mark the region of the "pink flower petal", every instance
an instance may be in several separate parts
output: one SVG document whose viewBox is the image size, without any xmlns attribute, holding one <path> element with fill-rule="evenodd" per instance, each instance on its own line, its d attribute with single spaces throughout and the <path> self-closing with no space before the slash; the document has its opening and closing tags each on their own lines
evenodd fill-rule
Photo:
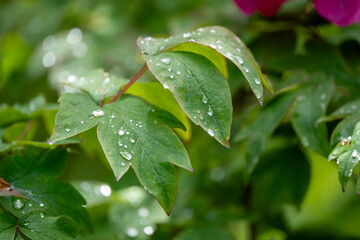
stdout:
<svg viewBox="0 0 360 240">
<path fill-rule="evenodd" d="M 235 2 L 238 6 L 244 13 L 249 15 L 253 13 L 253 12 L 257 10 L 262 14 L 265 16 L 269 17 L 274 16 L 282 4 L 284 2 L 288 0 L 234 0 Z"/>
<path fill-rule="evenodd" d="M 341 26 L 345 26 L 353 23 L 360 22 L 360 0 L 313 0 L 316 9 L 319 14 L 326 19 L 337 25 Z"/>
</svg>

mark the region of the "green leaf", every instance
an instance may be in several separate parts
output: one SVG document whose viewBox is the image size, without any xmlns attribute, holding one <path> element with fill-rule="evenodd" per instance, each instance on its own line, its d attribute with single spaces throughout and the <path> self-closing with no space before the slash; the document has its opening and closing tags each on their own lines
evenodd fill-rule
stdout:
<svg viewBox="0 0 360 240">
<path fill-rule="evenodd" d="M 302 145 L 321 155 L 325 156 L 329 153 L 329 149 L 327 137 L 327 126 L 323 123 L 317 123 L 318 119 L 325 115 L 327 105 L 334 90 L 333 82 L 326 78 L 326 75 L 311 75 L 312 83 L 308 86 L 304 86 L 302 94 L 299 95 L 296 100 L 293 112 L 292 125 Z"/>
<path fill-rule="evenodd" d="M 10 156 L 5 157 L 0 163 L 0 174 L 12 187 L 30 200 L 25 200 L 20 198 L 10 197 L 1 197 L 0 201 L 3 207 L 14 215 L 20 217 L 25 214 L 34 210 L 40 210 L 48 212 L 50 215 L 55 216 L 65 215 L 70 217 L 75 220 L 78 225 L 91 230 L 91 224 L 88 213 L 83 206 L 86 203 L 82 196 L 69 184 L 55 180 L 53 179 L 61 176 L 66 166 L 66 151 L 63 149 L 57 149 L 49 151 L 40 150 L 35 148 L 28 147 L 24 152 L 17 150 Z"/>
<path fill-rule="evenodd" d="M 188 52 L 168 52 L 155 56 L 141 55 L 147 63 L 149 69 L 159 81 L 163 84 L 164 88 L 169 89 L 173 94 L 180 106 L 190 119 L 197 125 L 199 125 L 218 141 L 225 146 L 229 147 L 229 142 L 232 113 L 232 109 L 231 96 L 228 84 L 224 77 L 209 60 L 202 56 Z"/>
<path fill-rule="evenodd" d="M 337 144 L 337 145 L 329 155 L 329 161 L 337 159 L 337 164 L 339 165 L 338 169 L 339 175 L 339 179 L 342 186 L 343 191 L 345 191 L 345 188 L 352 174 L 354 169 L 360 160 L 360 122 L 357 122 L 353 131 L 352 135 L 345 140 L 343 140 Z"/>
<path fill-rule="evenodd" d="M 125 85 L 128 81 L 127 79 L 119 78 L 114 75 L 108 73 L 103 71 L 103 69 L 96 69 L 98 70 L 93 70 L 83 75 L 84 76 L 71 75 L 66 79 L 60 82 L 71 87 L 79 89 L 87 93 L 94 99 L 96 103 L 102 102 L 105 98 L 116 95 L 116 93 L 120 90 L 121 86 Z"/>
<path fill-rule="evenodd" d="M 216 240 L 220 239 L 225 240 L 234 240 L 235 238 L 230 232 L 215 225 L 211 226 L 209 226 L 196 228 L 192 228 L 186 229 L 178 234 L 174 239 L 175 240 L 186 240 L 190 239 L 195 240 L 205 240 L 203 239 L 212 240 Z"/>
<path fill-rule="evenodd" d="M 290 106 L 294 100 L 297 94 L 296 89 L 292 89 L 281 93 L 273 97 L 261 110 L 256 116 L 255 119 L 239 131 L 235 137 L 235 141 L 240 141 L 247 140 L 246 145 L 247 170 L 248 174 L 252 172 L 258 161 L 261 153 L 265 148 L 268 140 L 276 128 L 280 123 L 284 117 Z"/>
<path fill-rule="evenodd" d="M 0 239 L 5 240 L 13 240 L 15 236 L 16 230 L 15 226 L 16 222 L 16 219 L 8 213 L 1 208 L 0 209 Z"/>
<path fill-rule="evenodd" d="M 101 108 L 88 96 L 84 94 L 65 94 L 60 99 L 60 110 L 56 117 L 56 123 L 53 136 L 51 138 L 52 141 L 58 141 L 73 136 L 98 124 L 98 137 L 105 154 L 118 180 L 132 166 L 138 178 L 145 188 L 157 198 L 167 213 L 170 213 L 175 197 L 177 184 L 175 168 L 171 163 L 192 171 L 192 169 L 189 158 L 183 145 L 177 136 L 169 127 L 180 128 L 184 128 L 183 124 L 168 112 L 153 105 L 148 104 L 140 98 L 129 95 L 123 96 L 117 101 L 111 104 L 107 104 Z"/>
<path fill-rule="evenodd" d="M 341 121 L 335 128 L 332 133 L 330 141 L 330 145 L 332 148 L 336 146 L 335 145 L 342 141 L 346 141 L 351 140 L 351 137 L 355 127 L 356 123 L 360 121 L 360 115 L 356 115 L 354 116 L 348 117 Z"/>
<path fill-rule="evenodd" d="M 191 123 L 185 113 L 181 109 L 179 105 L 176 101 L 171 92 L 163 88 L 163 86 L 158 82 L 151 82 L 149 83 L 136 83 L 131 86 L 127 91 L 127 93 L 141 97 L 147 101 L 169 112 L 175 116 L 183 123 L 186 128 L 186 132 L 181 129 L 174 129 L 177 134 L 186 142 L 190 140 L 191 136 Z"/>
<path fill-rule="evenodd" d="M 224 27 L 216 26 L 200 28 L 192 32 L 187 32 L 180 36 L 175 36 L 167 38 L 139 38 L 137 42 L 142 53 L 148 55 L 158 55 L 159 53 L 182 43 L 191 42 L 207 46 L 215 50 L 230 60 L 241 70 L 258 100 L 261 104 L 263 101 L 263 90 L 261 82 L 267 82 L 267 81 L 262 74 L 251 52 L 239 38 L 232 32 Z"/>
<path fill-rule="evenodd" d="M 74 224 L 71 220 L 65 217 L 51 217 L 40 211 L 33 211 L 20 218 L 18 223 L 21 233 L 32 239 L 41 240 L 47 240 L 52 239 L 56 240 L 60 239 L 69 240 L 77 239 L 77 229 Z"/>
</svg>

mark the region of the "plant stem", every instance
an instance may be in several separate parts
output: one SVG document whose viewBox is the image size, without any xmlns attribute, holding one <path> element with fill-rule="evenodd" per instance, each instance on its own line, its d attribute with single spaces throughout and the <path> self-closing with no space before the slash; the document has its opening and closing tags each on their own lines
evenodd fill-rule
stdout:
<svg viewBox="0 0 360 240">
<path fill-rule="evenodd" d="M 145 64 L 133 77 L 124 87 L 119 90 L 119 91 L 107 104 L 115 102 L 131 85 L 137 80 L 138 80 L 141 75 L 147 70 L 147 65 Z M 102 106 L 102 103 L 101 104 Z"/>
<path fill-rule="evenodd" d="M 16 140 L 17 141 L 21 141 L 23 137 L 27 134 L 33 124 L 33 120 L 31 119 L 28 123 L 25 129 L 24 130 Z"/>
</svg>

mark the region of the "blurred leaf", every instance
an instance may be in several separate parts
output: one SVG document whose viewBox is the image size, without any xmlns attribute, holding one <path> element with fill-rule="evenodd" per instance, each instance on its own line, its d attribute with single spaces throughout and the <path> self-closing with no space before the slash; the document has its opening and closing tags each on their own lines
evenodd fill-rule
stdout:
<svg viewBox="0 0 360 240">
<path fill-rule="evenodd" d="M 195 240 L 205 240 L 203 239 L 212 240 L 216 240 L 220 239 L 225 240 L 234 240 L 235 238 L 228 231 L 218 227 L 219 226 L 206 226 L 208 227 L 196 228 L 190 228 L 183 231 L 178 234 L 174 239 L 175 240 L 186 240 L 190 239 Z"/>
<path fill-rule="evenodd" d="M 318 120 L 318 122 L 332 121 L 338 119 L 339 119 L 352 115 L 360 114 L 360 99 L 359 99 L 347 103 L 340 107 L 334 111 L 329 115 L 323 117 Z"/>
<path fill-rule="evenodd" d="M 200 126 L 207 131 L 209 135 L 225 146 L 229 147 L 230 128 L 232 116 L 232 107 L 230 91 L 226 80 L 223 75 L 219 72 L 211 62 L 204 57 L 193 53 L 185 52 L 170 52 L 168 53 L 163 53 L 155 57 L 144 55 L 142 56 L 146 61 L 150 70 L 154 75 L 163 85 L 165 89 L 169 89 L 174 95 L 180 106 L 187 115 L 195 124 Z M 186 77 L 186 81 L 182 80 Z"/>
<path fill-rule="evenodd" d="M 172 115 L 166 111 L 154 106 L 148 104 L 141 99 L 130 95 L 124 96 L 114 103 L 108 104 L 102 107 L 97 106 L 90 96 L 83 94 L 65 94 L 60 99 L 60 110 L 56 117 L 56 125 L 51 141 L 56 141 L 71 137 L 92 127 L 99 124 L 98 131 L 98 137 L 105 154 L 114 172 L 117 179 L 120 179 L 125 172 L 132 166 L 140 181 L 148 191 L 156 197 L 167 213 L 170 213 L 175 197 L 177 184 L 176 175 L 176 170 L 171 163 L 192 171 L 192 169 L 189 158 L 183 145 L 169 127 L 178 127 L 182 128 L 183 124 Z"/>
<path fill-rule="evenodd" d="M 189 120 L 186 115 L 181 109 L 173 96 L 170 91 L 164 89 L 162 85 L 157 82 L 152 82 L 143 84 L 137 83 L 133 84 L 127 91 L 127 93 L 142 97 L 147 101 L 169 112 L 175 116 L 183 123 L 186 128 L 186 132 L 181 129 L 175 129 L 175 132 L 178 133 L 181 138 L 186 142 L 190 141 L 191 135 L 191 125 Z"/>
<path fill-rule="evenodd" d="M 296 89 L 291 89 L 274 96 L 261 110 L 256 116 L 255 119 L 243 128 L 236 134 L 235 139 L 236 141 L 240 141 L 247 140 L 246 145 L 246 150 L 247 172 L 250 173 L 252 172 L 258 161 L 261 153 L 265 148 L 267 142 L 271 135 L 280 123 L 294 100 L 297 94 Z"/>
<path fill-rule="evenodd" d="M 58 149 L 46 151 L 28 147 L 24 152 L 17 150 L 10 156 L 5 157 L 0 163 L 0 174 L 12 187 L 31 200 L 25 200 L 13 197 L 1 197 L 0 201 L 3 207 L 15 216 L 19 217 L 26 213 L 36 210 L 46 211 L 49 215 L 54 216 L 66 215 L 75 220 L 79 226 L 89 229 L 91 229 L 91 225 L 88 213 L 83 206 L 86 202 L 82 197 L 71 185 L 53 179 L 60 177 L 64 171 L 66 160 L 66 151 L 63 149 Z"/>
<path fill-rule="evenodd" d="M 297 97 L 293 112 L 292 125 L 302 145 L 324 156 L 325 156 L 329 153 L 329 149 L 327 137 L 327 129 L 325 123 L 317 123 L 318 119 L 325 115 L 326 109 L 329 101 L 334 90 L 334 85 L 326 76 L 317 74 L 311 76 L 312 82 L 310 86 L 305 86 L 302 90 L 302 94 Z"/>
<path fill-rule="evenodd" d="M 22 197 L 26 199 L 28 199 L 17 191 L 11 188 L 11 185 L 4 180 L 4 179 L 0 177 L 0 196 L 15 196 Z"/>
<path fill-rule="evenodd" d="M 162 50 L 166 50 L 181 43 L 191 42 L 207 46 L 215 50 L 230 60 L 241 70 L 259 102 L 262 104 L 263 100 L 263 90 L 261 82 L 268 82 L 263 76 L 251 52 L 237 36 L 229 30 L 223 27 L 217 26 L 210 27 L 200 28 L 193 32 L 187 32 L 180 36 L 175 36 L 167 38 L 160 38 L 156 39 L 152 38 L 139 38 L 137 42 L 140 49 L 144 54 L 153 55 L 158 55 Z"/>
<path fill-rule="evenodd" d="M 121 78 L 119 78 L 111 74 L 105 72 L 101 69 L 97 69 L 86 73 L 84 76 L 79 77 L 75 75 L 71 75 L 66 79 L 62 83 L 71 87 L 79 89 L 87 93 L 93 98 L 96 103 L 99 103 L 108 97 L 116 95 L 122 85 L 124 85 L 128 80 Z"/>
</svg>

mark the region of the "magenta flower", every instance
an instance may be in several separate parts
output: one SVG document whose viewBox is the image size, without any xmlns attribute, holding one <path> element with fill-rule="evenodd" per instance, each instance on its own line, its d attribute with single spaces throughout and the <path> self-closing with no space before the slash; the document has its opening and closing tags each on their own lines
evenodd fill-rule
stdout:
<svg viewBox="0 0 360 240">
<path fill-rule="evenodd" d="M 253 13 L 256 9 L 257 10 L 262 14 L 269 17 L 274 16 L 279 8 L 282 4 L 284 2 L 288 0 L 235 0 L 235 2 L 243 12 L 249 15 Z"/>
<path fill-rule="evenodd" d="M 360 0 L 313 0 L 316 9 L 321 16 L 333 23 L 340 26 L 344 26 L 355 23 L 360 22 Z M 275 15 L 278 10 L 283 3 L 288 0 L 234 0 L 235 2 L 243 12 L 249 15 L 258 10 L 262 14 L 268 17 Z"/>
<path fill-rule="evenodd" d="M 326 19 L 340 26 L 345 26 L 350 24 L 355 23 L 360 21 L 360 0 L 313 0 L 316 9 L 319 14 Z"/>
</svg>

